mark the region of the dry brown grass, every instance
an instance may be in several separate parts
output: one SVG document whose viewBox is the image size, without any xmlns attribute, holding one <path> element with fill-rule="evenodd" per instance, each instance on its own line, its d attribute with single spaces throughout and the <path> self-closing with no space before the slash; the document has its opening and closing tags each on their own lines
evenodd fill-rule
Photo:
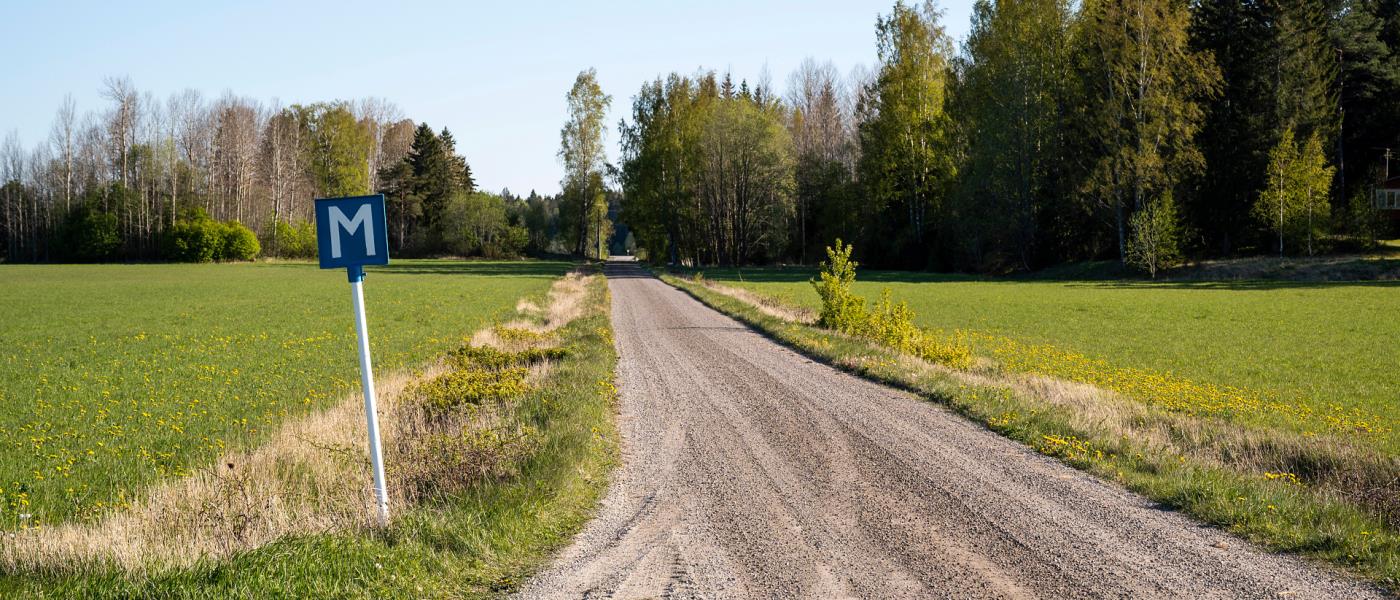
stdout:
<svg viewBox="0 0 1400 600">
<path fill-rule="evenodd" d="M 746 303 L 768 316 L 787 321 L 808 325 L 816 324 L 818 317 L 817 312 L 807 308 L 792 306 L 775 299 L 740 288 L 725 285 L 700 277 L 689 280 L 702 285 L 708 289 Z"/>
<path fill-rule="evenodd" d="M 94 523 L 74 523 L 19 531 L 0 542 L 0 570 L 75 569 L 90 565 L 114 565 L 133 572 L 187 566 L 200 560 L 222 558 L 292 535 L 373 528 L 373 492 L 367 454 L 362 395 L 356 391 L 328 410 L 289 421 L 266 443 L 252 450 L 226 453 L 216 464 L 187 477 L 166 481 L 149 489 L 132 508 L 108 515 Z M 507 473 L 514 458 L 529 450 L 519 425 L 504 422 L 495 406 L 485 406 L 453 416 L 449 422 L 431 419 L 413 399 L 416 383 L 438 377 L 450 368 L 443 360 L 418 370 L 386 373 L 376 379 L 384 447 L 389 461 L 390 508 L 421 499 L 432 490 L 459 487 L 478 477 Z M 551 286 L 547 308 L 521 303 L 522 319 L 477 333 L 473 339 L 509 351 L 547 342 L 549 333 L 584 313 L 588 277 L 573 273 Z M 426 459 L 443 455 L 443 450 L 456 451 L 467 467 L 448 472 Z M 529 381 L 540 382 L 549 372 L 548 362 L 532 366 Z M 501 334 L 512 329 L 528 331 L 530 335 Z"/>
<path fill-rule="evenodd" d="M 586 309 L 586 292 L 588 284 L 598 275 L 587 275 L 577 271 L 568 274 L 554 283 L 547 295 L 546 306 L 542 308 L 531 299 L 523 299 L 517 303 L 516 309 L 520 317 L 497 326 L 479 331 L 472 337 L 471 344 L 478 346 L 490 346 L 509 351 L 520 350 L 536 343 L 521 331 L 545 336 L 562 326 L 581 316 Z"/>
<path fill-rule="evenodd" d="M 251 451 L 227 453 L 217 463 L 190 476 L 156 485 L 131 509 L 111 514 L 95 523 L 74 523 L 34 530 L 23 530 L 0 549 L 0 565 L 9 570 L 110 562 L 132 571 L 148 567 L 185 566 L 202 557 L 221 557 L 289 535 L 365 527 L 373 510 L 362 397 L 357 392 L 329 410 L 285 423 L 269 442 Z M 397 372 L 381 376 L 376 382 L 381 413 L 393 415 L 410 383 L 420 376 L 431 376 L 443 368 L 436 365 L 421 373 Z M 386 427 L 384 437 L 391 440 L 398 433 Z"/>
<path fill-rule="evenodd" d="M 437 496 L 463 491 L 482 479 L 504 477 L 514 474 L 516 465 L 537 448 L 537 437 L 533 429 L 513 420 L 500 404 L 485 404 L 458 411 L 431 411 L 404 407 L 394 415 L 397 435 L 390 439 L 385 449 L 389 480 L 393 489 L 398 490 L 402 503 L 416 504 Z"/>
<path fill-rule="evenodd" d="M 1245 258 L 1201 261 L 1172 271 L 1168 275 L 1168 280 L 1201 281 L 1273 280 L 1309 282 L 1348 281 L 1392 281 L 1400 279 L 1400 260 L 1392 253 L 1381 254 L 1304 257 L 1288 257 L 1266 256 Z"/>
</svg>

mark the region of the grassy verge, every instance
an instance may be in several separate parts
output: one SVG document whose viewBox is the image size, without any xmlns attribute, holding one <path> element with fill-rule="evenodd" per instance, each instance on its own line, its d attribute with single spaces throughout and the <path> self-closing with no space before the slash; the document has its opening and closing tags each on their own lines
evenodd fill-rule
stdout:
<svg viewBox="0 0 1400 600">
<path fill-rule="evenodd" d="M 888 287 L 895 299 L 907 301 L 922 328 L 979 333 L 973 344 L 980 354 L 992 355 L 1007 338 L 1023 346 L 1051 346 L 1120 368 L 1165 375 L 1203 385 L 1239 388 L 1276 404 L 1307 407 L 1314 419 L 1298 419 L 1271 411 L 1241 411 L 1241 416 L 1304 432 L 1333 429 L 1324 417 L 1342 411 L 1350 419 L 1372 422 L 1379 416 L 1392 431 L 1370 436 L 1373 443 L 1396 455 L 1400 448 L 1400 403 L 1394 402 L 1394 390 L 1400 389 L 1400 371 L 1384 358 L 1394 356 L 1394 341 L 1400 338 L 1400 319 L 1390 318 L 1386 312 L 1400 281 L 1330 282 L 1262 281 L 1174 282 L 1078 279 L 1070 280 L 1014 279 L 883 271 L 861 271 L 852 291 L 873 302 Z M 790 305 L 815 310 L 821 303 L 808 281 L 817 274 L 814 269 L 714 269 L 703 272 L 706 279 L 783 300 Z"/>
<path fill-rule="evenodd" d="M 542 344 L 554 349 L 542 353 L 511 349 L 495 352 L 461 348 L 444 360 L 445 365 L 406 390 L 400 402 L 413 408 L 398 417 L 386 417 L 386 453 L 401 462 L 390 464 L 390 476 L 413 503 L 400 503 L 393 523 L 386 529 L 359 527 L 285 537 L 223 558 L 204 558 L 177 567 L 125 568 L 100 560 L 0 571 L 0 597 L 169 598 L 361 597 L 424 598 L 492 597 L 509 593 L 587 521 L 606 486 L 608 472 L 617 459 L 617 436 L 614 420 L 616 393 L 612 380 L 616 357 L 611 339 L 606 283 L 594 276 L 566 324 L 544 333 L 515 325 L 495 328 L 491 336 L 522 345 Z M 419 444 L 396 444 L 387 436 L 392 425 L 400 437 L 433 444 L 443 452 L 408 463 L 405 453 Z"/>
<path fill-rule="evenodd" d="M 1080 468 L 1270 548 L 1325 560 L 1395 589 L 1400 588 L 1400 533 L 1384 507 L 1393 502 L 1396 468 L 1394 457 L 1340 437 L 1243 426 L 1216 415 L 1194 414 L 1135 400 L 1114 392 L 1039 375 L 1012 372 L 985 358 L 971 369 L 953 369 L 912 358 L 882 346 L 781 317 L 786 312 L 801 314 L 801 309 L 775 309 L 783 303 L 770 298 L 757 305 L 689 279 L 666 275 L 663 279 L 718 310 L 815 359 L 945 405 L 999 433 Z M 1379 505 L 1366 503 L 1367 491 L 1377 493 Z"/>
</svg>

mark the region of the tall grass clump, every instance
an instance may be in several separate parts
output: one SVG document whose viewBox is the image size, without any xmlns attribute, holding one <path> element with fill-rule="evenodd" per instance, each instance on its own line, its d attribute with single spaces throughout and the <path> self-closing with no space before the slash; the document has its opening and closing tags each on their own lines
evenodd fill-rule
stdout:
<svg viewBox="0 0 1400 600">
<path fill-rule="evenodd" d="M 915 315 L 906 302 L 893 300 L 891 291 L 887 288 L 882 291 L 880 301 L 867 311 L 865 299 L 852 292 L 858 263 L 850 258 L 854 247 L 837 239 L 834 247 L 826 247 L 828 260 L 821 263 L 819 279 L 810 280 L 821 299 L 818 326 L 879 343 L 898 351 L 932 362 L 955 368 L 969 368 L 972 364 L 972 351 L 959 334 L 950 340 L 936 333 L 921 329 L 914 322 Z"/>
<path fill-rule="evenodd" d="M 539 448 L 541 435 L 537 427 L 520 419 L 510 407 L 536 388 L 527 381 L 531 370 L 546 361 L 562 359 L 566 351 L 561 348 L 534 348 L 512 352 L 486 346 L 465 345 L 449 354 L 446 371 L 411 388 L 409 402 L 396 413 L 395 431 L 399 434 L 390 449 L 391 478 L 409 503 L 417 503 L 468 490 L 478 482 L 515 476 L 519 465 Z"/>
</svg>

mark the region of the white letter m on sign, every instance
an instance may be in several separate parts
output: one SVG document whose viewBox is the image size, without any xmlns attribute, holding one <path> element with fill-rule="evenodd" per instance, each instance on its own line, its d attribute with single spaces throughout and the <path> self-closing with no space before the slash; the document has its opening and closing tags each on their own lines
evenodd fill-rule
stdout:
<svg viewBox="0 0 1400 600">
<path fill-rule="evenodd" d="M 365 249 L 366 256 L 376 256 L 375 236 L 371 219 L 371 204 L 362 204 L 352 219 L 347 219 L 344 213 L 337 207 L 333 206 L 329 207 L 328 214 L 330 222 L 331 244 L 331 250 L 332 258 L 342 258 L 340 233 L 343 228 L 347 235 L 354 235 L 362 226 L 365 231 Z"/>
</svg>

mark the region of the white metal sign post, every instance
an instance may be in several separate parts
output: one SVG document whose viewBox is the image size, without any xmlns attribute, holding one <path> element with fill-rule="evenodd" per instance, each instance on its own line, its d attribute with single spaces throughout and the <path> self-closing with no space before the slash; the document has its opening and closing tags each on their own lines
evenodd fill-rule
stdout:
<svg viewBox="0 0 1400 600">
<path fill-rule="evenodd" d="M 383 195 L 322 199 L 315 200 L 319 260 L 322 269 L 346 267 L 354 307 L 362 388 L 365 401 L 369 448 L 380 525 L 388 525 L 388 501 L 377 415 L 377 407 L 363 294 L 364 265 L 388 264 L 387 226 Z"/>
</svg>

